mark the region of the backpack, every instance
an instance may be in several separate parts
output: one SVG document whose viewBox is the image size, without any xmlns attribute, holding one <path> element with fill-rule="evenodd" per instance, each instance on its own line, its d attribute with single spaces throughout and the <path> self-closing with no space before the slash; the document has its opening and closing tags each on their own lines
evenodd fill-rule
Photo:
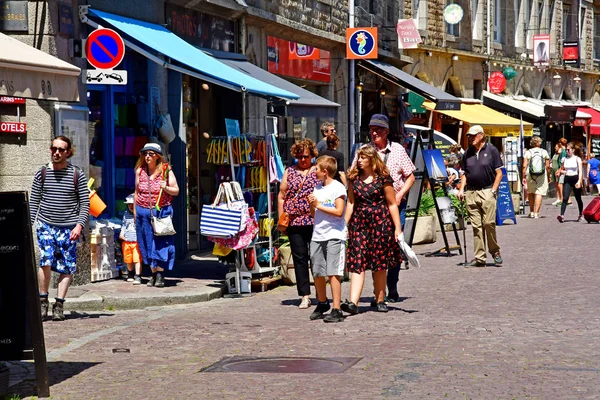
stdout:
<svg viewBox="0 0 600 400">
<path fill-rule="evenodd" d="M 538 151 L 530 150 L 531 157 L 529 161 L 529 172 L 530 176 L 537 176 L 545 174 L 545 160 L 543 155 L 543 151 L 540 149 L 534 149 Z"/>
</svg>

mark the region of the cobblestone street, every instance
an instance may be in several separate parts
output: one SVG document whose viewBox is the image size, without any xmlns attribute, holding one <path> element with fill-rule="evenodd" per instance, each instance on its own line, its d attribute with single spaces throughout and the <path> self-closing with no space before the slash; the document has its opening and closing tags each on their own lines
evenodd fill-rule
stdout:
<svg viewBox="0 0 600 400">
<path fill-rule="evenodd" d="M 373 312 L 369 306 L 373 286 L 368 278 L 360 307 L 361 313 L 335 325 L 307 319 L 312 310 L 298 310 L 295 287 L 286 286 L 240 299 L 223 298 L 202 303 L 124 311 L 72 312 L 67 322 L 44 322 L 52 399 L 383 399 L 392 398 L 509 399 L 600 399 L 600 351 L 599 250 L 600 225 L 574 222 L 577 215 L 576 205 L 568 208 L 564 225 L 555 220 L 559 209 L 548 204 L 554 199 L 545 199 L 540 220 L 517 216 L 517 226 L 509 223 L 497 229 L 505 265 L 501 267 L 463 268 L 464 256 L 420 258 L 422 267 L 400 272 L 402 302 L 391 304 L 389 314 Z M 228 356 L 279 357 L 360 357 L 359 362 L 340 374 L 199 372 L 204 368 Z M 33 375 L 26 376 L 27 363 L 11 363 L 11 373 L 24 380 L 9 389 L 23 397 L 35 395 Z M 414 247 L 418 254 L 443 247 L 441 238 L 433 245 Z M 468 256 L 472 259 L 472 234 L 467 230 Z M 348 297 L 349 283 L 343 283 L 343 298 Z M 131 351 L 112 353 L 122 347 Z"/>
</svg>

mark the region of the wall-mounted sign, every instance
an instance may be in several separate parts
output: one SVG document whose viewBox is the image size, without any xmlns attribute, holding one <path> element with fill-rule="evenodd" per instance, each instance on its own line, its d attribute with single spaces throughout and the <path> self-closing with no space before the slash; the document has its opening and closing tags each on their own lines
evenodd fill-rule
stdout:
<svg viewBox="0 0 600 400">
<path fill-rule="evenodd" d="M 104 70 L 96 69 L 94 70 L 82 70 L 82 79 L 83 83 L 92 84 L 100 84 L 123 85 L 127 85 L 127 70 Z"/>
<path fill-rule="evenodd" d="M 58 4 L 59 20 L 59 31 L 61 35 L 68 36 L 72 36 L 74 33 L 73 10 L 72 6 L 67 4 L 60 3 Z"/>
<path fill-rule="evenodd" d="M 563 61 L 564 65 L 575 67 L 580 67 L 579 48 L 579 44 L 578 40 L 573 42 L 563 42 Z"/>
<path fill-rule="evenodd" d="M 20 134 L 24 134 L 27 132 L 25 123 L 15 122 L 0 122 L 0 133 Z"/>
<path fill-rule="evenodd" d="M 320 57 L 320 50 L 314 47 L 301 44 L 294 42 L 289 42 L 290 49 L 289 52 L 289 59 L 292 60 L 304 59 L 313 60 L 318 60 Z"/>
<path fill-rule="evenodd" d="M 534 34 L 533 37 L 533 60 L 534 66 L 540 68 L 549 66 L 550 56 L 549 58 L 550 50 L 550 34 Z"/>
<path fill-rule="evenodd" d="M 0 104 L 25 104 L 25 99 L 20 97 L 14 97 L 0 96 Z"/>
<path fill-rule="evenodd" d="M 231 52 L 236 52 L 236 47 L 235 22 L 218 17 L 205 14 L 185 8 L 167 4 L 165 7 L 165 17 L 167 24 L 167 28 L 180 37 L 190 43 L 203 48 Z"/>
<path fill-rule="evenodd" d="M 412 19 L 399 19 L 397 24 L 396 29 L 398 36 L 398 49 L 404 49 L 417 48 L 418 44 L 422 42 L 415 20 L 411 18 Z"/>
<path fill-rule="evenodd" d="M 28 1 L 0 0 L 0 31 L 21 31 L 28 32 Z"/>
<path fill-rule="evenodd" d="M 346 59 L 378 59 L 378 34 L 376 26 L 375 28 L 346 28 Z"/>
<path fill-rule="evenodd" d="M 503 92 L 506 87 L 507 82 L 505 77 L 502 72 L 496 71 L 491 73 L 488 81 L 489 89 L 492 93 L 498 94 Z"/>
<path fill-rule="evenodd" d="M 88 37 L 85 46 L 87 60 L 92 66 L 98 69 L 112 69 L 119 65 L 123 59 L 125 52 L 125 46 L 123 40 L 119 34 L 113 30 L 105 28 L 100 28 L 93 31 Z"/>
<path fill-rule="evenodd" d="M 460 23 L 464 15 L 464 12 L 461 6 L 458 4 L 453 3 L 446 6 L 443 11 L 443 18 L 446 23 L 451 24 L 456 24 Z"/>
<path fill-rule="evenodd" d="M 273 37 L 267 36 L 268 65 L 267 67 L 268 71 L 275 74 L 319 82 L 330 83 L 331 79 L 330 68 L 330 55 L 329 51 L 319 49 L 319 59 L 312 60 L 310 59 L 290 59 L 290 42 L 286 40 Z"/>
</svg>

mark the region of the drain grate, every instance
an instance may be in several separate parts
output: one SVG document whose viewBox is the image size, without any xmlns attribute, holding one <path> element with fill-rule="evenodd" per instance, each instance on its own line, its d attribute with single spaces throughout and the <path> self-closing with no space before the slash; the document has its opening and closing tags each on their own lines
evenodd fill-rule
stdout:
<svg viewBox="0 0 600 400">
<path fill-rule="evenodd" d="M 202 369 L 200 372 L 227 372 L 250 373 L 315 373 L 319 374 L 342 373 L 363 358 L 323 358 L 301 357 L 257 357 L 235 356 L 224 358 L 214 364 Z"/>
</svg>

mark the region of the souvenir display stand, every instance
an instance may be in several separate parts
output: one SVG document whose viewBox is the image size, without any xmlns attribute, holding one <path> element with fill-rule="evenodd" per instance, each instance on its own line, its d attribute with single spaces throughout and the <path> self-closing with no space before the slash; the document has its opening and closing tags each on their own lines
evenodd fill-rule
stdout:
<svg viewBox="0 0 600 400">
<path fill-rule="evenodd" d="M 260 279 L 276 275 L 276 269 L 273 265 L 273 230 L 275 223 L 273 216 L 273 195 L 277 186 L 272 184 L 268 166 L 268 157 L 271 146 L 276 145 L 274 135 L 241 134 L 238 121 L 226 119 L 227 137 L 213 137 L 207 149 L 209 163 L 221 166 L 217 168 L 217 180 L 219 185 L 224 182 L 238 182 L 244 195 L 244 199 L 250 207 L 254 207 L 259 226 L 259 231 L 250 245 L 245 248 L 237 250 L 235 266 L 235 271 L 226 275 L 227 282 L 230 294 L 239 295 L 250 292 L 250 279 L 255 278 Z M 259 262 L 259 255 L 262 255 L 262 262 Z M 264 291 L 265 282 L 261 287 Z"/>
</svg>

